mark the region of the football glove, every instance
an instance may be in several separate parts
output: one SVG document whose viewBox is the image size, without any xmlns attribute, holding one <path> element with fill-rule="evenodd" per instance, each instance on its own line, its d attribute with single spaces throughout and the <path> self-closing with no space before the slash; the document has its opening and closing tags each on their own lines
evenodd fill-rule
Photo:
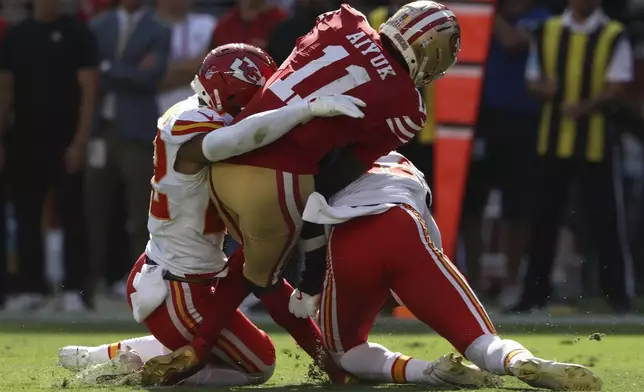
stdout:
<svg viewBox="0 0 644 392">
<path fill-rule="evenodd" d="M 305 319 L 309 317 L 316 317 L 318 312 L 318 307 L 320 298 L 319 294 L 311 296 L 311 295 L 304 293 L 297 289 L 293 291 L 290 297 L 289 304 L 289 311 L 294 315 L 299 318 Z"/>
<path fill-rule="evenodd" d="M 365 107 L 367 103 L 357 98 L 346 95 L 331 95 L 327 96 L 313 97 L 308 100 L 308 105 L 312 115 L 318 117 L 330 117 L 344 115 L 354 118 L 363 118 L 364 114 L 358 107 Z"/>
</svg>

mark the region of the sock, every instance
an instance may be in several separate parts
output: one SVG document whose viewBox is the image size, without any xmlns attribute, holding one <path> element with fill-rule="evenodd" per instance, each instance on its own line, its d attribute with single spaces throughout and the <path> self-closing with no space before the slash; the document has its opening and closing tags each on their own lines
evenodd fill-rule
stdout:
<svg viewBox="0 0 644 392">
<path fill-rule="evenodd" d="M 143 362 L 145 362 L 153 357 L 170 353 L 171 351 L 164 346 L 152 335 L 147 336 L 122 340 L 114 343 L 93 347 L 89 347 L 89 353 L 92 363 L 101 363 L 109 361 L 116 356 L 116 354 L 120 349 L 128 346 L 137 352 L 140 356 Z"/>
<path fill-rule="evenodd" d="M 513 340 L 503 339 L 496 335 L 489 334 L 485 334 L 476 339 L 464 352 L 465 357 L 480 368 L 499 375 L 513 374 L 509 370 L 519 359 L 532 358 L 533 354 L 519 343 Z"/>
<path fill-rule="evenodd" d="M 262 373 L 254 374 L 248 374 L 233 369 L 209 365 L 184 381 L 184 385 L 197 386 L 225 387 L 246 385 L 261 384 L 269 380 L 274 371 L 274 365 Z"/>
<path fill-rule="evenodd" d="M 294 338 L 298 345 L 314 359 L 318 359 L 322 346 L 322 338 L 320 329 L 317 325 L 311 318 L 305 319 L 300 319 L 291 314 L 288 307 L 290 296 L 294 290 L 292 286 L 284 280 L 271 291 L 261 295 L 260 299 L 265 306 L 269 314 L 278 325 L 283 328 Z"/>
<path fill-rule="evenodd" d="M 361 379 L 379 382 L 412 383 L 427 381 L 427 376 L 424 374 L 431 363 L 421 360 L 412 358 L 406 355 L 396 352 L 392 352 L 382 345 L 374 343 L 366 342 L 351 349 L 344 354 L 340 359 L 340 363 L 344 369 Z"/>
</svg>

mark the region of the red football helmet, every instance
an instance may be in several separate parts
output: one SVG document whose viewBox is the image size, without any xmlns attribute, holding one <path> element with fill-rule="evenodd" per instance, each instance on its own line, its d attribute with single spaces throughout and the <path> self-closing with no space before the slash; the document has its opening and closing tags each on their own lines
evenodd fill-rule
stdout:
<svg viewBox="0 0 644 392">
<path fill-rule="evenodd" d="M 253 96 L 263 87 L 266 82 L 275 72 L 277 68 L 276 64 L 272 58 L 262 50 L 254 46 L 236 43 L 220 46 L 208 53 L 203 61 L 201 66 L 192 83 L 192 87 L 200 99 L 213 109 L 226 112 L 234 116 L 240 112 L 242 108 L 246 106 Z"/>
</svg>

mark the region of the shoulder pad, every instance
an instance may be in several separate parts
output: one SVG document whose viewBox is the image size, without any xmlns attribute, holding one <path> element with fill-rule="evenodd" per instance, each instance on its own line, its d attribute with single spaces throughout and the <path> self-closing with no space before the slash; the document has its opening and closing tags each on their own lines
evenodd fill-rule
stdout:
<svg viewBox="0 0 644 392">
<path fill-rule="evenodd" d="M 326 18 L 327 17 L 332 17 L 333 15 L 334 14 L 339 12 L 339 10 L 335 10 L 333 11 L 329 11 L 321 14 L 317 16 L 317 21 L 320 21 Z"/>
<path fill-rule="evenodd" d="M 168 137 L 176 137 L 211 131 L 226 125 L 224 113 L 219 113 L 211 109 L 197 106 L 195 101 L 190 98 L 176 104 L 167 111 L 158 121 L 158 127 L 160 131 Z"/>
<path fill-rule="evenodd" d="M 173 122 L 170 131 L 173 136 L 179 136 L 196 133 L 208 132 L 222 127 L 226 125 L 223 116 L 212 110 L 205 108 L 199 108 L 195 109 L 191 109 L 180 113 Z"/>
<path fill-rule="evenodd" d="M 368 22 L 368 20 L 366 16 L 363 13 L 347 4 L 342 4 L 341 6 L 341 10 L 345 10 L 354 15 Z"/>
</svg>

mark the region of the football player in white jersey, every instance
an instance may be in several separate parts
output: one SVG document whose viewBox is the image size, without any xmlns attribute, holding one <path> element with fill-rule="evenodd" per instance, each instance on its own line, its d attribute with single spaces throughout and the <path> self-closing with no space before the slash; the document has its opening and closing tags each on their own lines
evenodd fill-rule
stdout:
<svg viewBox="0 0 644 392">
<path fill-rule="evenodd" d="M 134 266 L 128 280 L 128 300 L 136 320 L 146 325 L 152 335 L 97 347 L 67 346 L 59 351 L 59 363 L 66 368 L 78 369 L 90 364 L 101 363 L 116 357 L 130 363 L 133 353 L 126 346 L 137 352 L 143 362 L 153 357 L 169 353 L 189 343 L 197 334 L 204 315 L 217 311 L 209 306 L 208 300 L 219 278 L 226 277 L 230 272 L 241 268 L 243 256 L 232 257 L 228 261 L 222 250 L 225 229 L 209 197 L 208 164 L 259 148 L 272 142 L 296 125 L 318 116 L 345 115 L 361 119 L 362 101 L 343 95 L 314 98 L 276 110 L 255 114 L 231 126 L 232 114 L 237 114 L 275 71 L 277 67 L 270 57 L 258 48 L 242 44 L 232 44 L 217 48 L 207 55 L 192 85 L 196 95 L 174 105 L 158 120 L 158 132 L 154 142 L 154 173 L 148 223 L 150 239 L 144 252 Z M 193 383 L 223 385 L 240 385 L 265 382 L 272 374 L 275 362 L 274 346 L 268 336 L 237 310 L 209 355 L 208 366 L 190 379 Z M 122 347 L 126 355 L 117 355 Z"/>
<path fill-rule="evenodd" d="M 401 304 L 405 304 L 417 318 L 450 342 L 461 353 L 481 369 L 500 375 L 512 374 L 533 387 L 560 390 L 600 390 L 601 380 L 583 366 L 544 360 L 536 357 L 517 342 L 500 338 L 482 305 L 460 272 L 442 252 L 440 233 L 429 211 L 430 191 L 421 173 L 403 155 L 394 152 L 377 160 L 370 171 L 327 200 L 315 192 L 309 199 L 303 215 L 304 220 L 319 224 L 330 225 L 328 240 L 322 238 L 310 242 L 302 284 L 292 295 L 289 307 L 294 314 L 300 317 L 314 316 L 319 311 L 319 322 L 326 347 L 344 369 L 360 378 L 383 382 L 414 383 L 427 378 L 428 373 L 445 361 L 445 357 L 430 363 L 391 351 L 381 345 L 368 342 L 369 332 L 390 291 Z"/>
</svg>

